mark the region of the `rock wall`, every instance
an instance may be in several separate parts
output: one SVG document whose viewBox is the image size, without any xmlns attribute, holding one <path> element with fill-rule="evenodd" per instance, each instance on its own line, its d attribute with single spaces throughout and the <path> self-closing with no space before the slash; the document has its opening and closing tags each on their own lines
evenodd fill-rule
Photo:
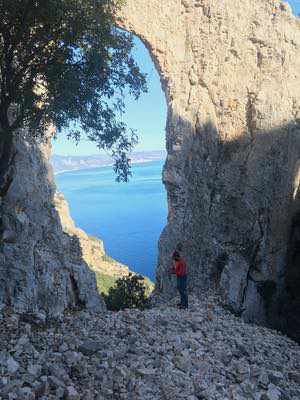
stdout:
<svg viewBox="0 0 300 400">
<path fill-rule="evenodd" d="M 169 279 L 170 254 L 178 241 L 183 242 L 184 255 L 188 262 L 190 273 L 189 285 L 196 294 L 211 287 L 220 288 L 229 307 L 247 320 L 265 323 L 273 318 L 273 323 L 281 320 L 280 312 L 286 315 L 290 302 L 290 289 L 296 310 L 293 314 L 299 315 L 297 291 L 299 275 L 296 266 L 298 240 L 294 233 L 299 207 L 300 158 L 300 22 L 292 14 L 288 4 L 274 0 L 149 0 L 128 0 L 118 20 L 118 25 L 138 35 L 147 46 L 160 74 L 168 105 L 167 134 L 167 158 L 163 175 L 168 194 L 169 212 L 168 223 L 161 237 L 156 289 L 157 293 L 168 297 L 174 293 L 174 282 Z M 53 203 L 54 190 L 52 173 L 48 163 L 48 145 L 38 145 L 20 140 L 16 145 L 18 149 L 14 181 L 7 196 L 1 202 L 0 301 L 13 306 L 20 311 L 36 311 L 41 309 L 54 316 L 69 307 L 87 307 L 96 310 L 104 309 L 103 303 L 97 294 L 94 276 L 83 260 L 79 242 L 64 233 Z"/>
<path fill-rule="evenodd" d="M 49 161 L 50 145 L 49 141 L 42 144 L 31 143 L 20 137 L 16 146 L 17 153 L 15 161 L 13 182 L 6 197 L 1 199 L 1 230 L 0 253 L 0 302 L 13 307 L 17 311 L 23 313 L 33 313 L 42 312 L 46 315 L 57 316 L 66 309 L 83 307 L 95 311 L 101 311 L 106 307 L 97 292 L 95 276 L 83 259 L 79 239 L 73 236 L 63 232 L 60 218 L 54 204 L 55 185 L 51 167 Z"/>
<path fill-rule="evenodd" d="M 300 93 L 300 21 L 292 15 L 291 9 L 286 3 L 275 0 L 193 0 L 127 0 L 117 24 L 139 36 L 148 48 L 160 74 L 168 105 L 167 132 L 166 136 L 168 154 L 163 175 L 168 194 L 169 213 L 167 226 L 161 236 L 159 262 L 157 270 L 157 293 L 168 296 L 174 292 L 174 283 L 168 277 L 171 251 L 178 241 L 183 242 L 184 253 L 190 270 L 190 287 L 196 293 L 212 286 L 220 288 L 230 308 L 249 321 L 266 322 L 272 316 L 278 322 L 280 310 L 278 306 L 286 292 L 285 280 L 287 267 L 286 263 L 291 222 L 299 207 Z"/>
</svg>

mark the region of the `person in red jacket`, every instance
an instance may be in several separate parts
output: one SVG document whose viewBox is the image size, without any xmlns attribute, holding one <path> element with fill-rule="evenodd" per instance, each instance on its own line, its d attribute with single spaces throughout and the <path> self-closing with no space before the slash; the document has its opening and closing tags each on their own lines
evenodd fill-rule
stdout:
<svg viewBox="0 0 300 400">
<path fill-rule="evenodd" d="M 179 252 L 175 250 L 172 255 L 173 261 L 173 266 L 171 270 L 171 273 L 175 274 L 177 278 L 177 289 L 179 292 L 181 300 L 179 304 L 177 305 L 181 308 L 183 308 L 187 309 L 188 307 L 188 303 L 187 282 L 187 267 L 186 263 L 182 257 L 181 257 Z"/>
</svg>

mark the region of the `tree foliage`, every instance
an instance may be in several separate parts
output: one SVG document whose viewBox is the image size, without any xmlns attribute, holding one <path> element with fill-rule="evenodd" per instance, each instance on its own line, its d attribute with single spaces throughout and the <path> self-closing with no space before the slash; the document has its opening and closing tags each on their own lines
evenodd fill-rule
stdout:
<svg viewBox="0 0 300 400">
<path fill-rule="evenodd" d="M 127 308 L 132 308 L 145 309 L 149 307 L 149 302 L 147 294 L 147 289 L 145 285 L 144 278 L 143 276 L 130 274 L 122 278 L 120 278 L 116 281 L 115 286 L 110 288 L 108 294 L 102 293 L 103 296 L 108 309 L 112 311 L 116 311 L 123 310 Z"/>
<path fill-rule="evenodd" d="M 101 148 L 110 152 L 115 160 L 115 170 L 119 179 L 126 181 L 130 170 L 128 154 L 137 141 L 136 134 L 127 128 L 119 117 L 124 111 L 124 93 L 129 92 L 134 98 L 138 98 L 142 91 L 146 91 L 145 77 L 140 71 L 132 56 L 132 36 L 114 26 L 115 15 L 121 5 L 119 0 L 0 0 L 0 129 L 1 149 L 0 170 L 3 174 L 13 159 L 12 146 L 13 138 L 21 128 L 25 127 L 29 136 L 43 137 L 47 128 L 52 124 L 56 127 L 58 134 L 64 129 L 68 130 L 70 139 L 80 140 L 82 131 Z M 4 183 L 0 182 L 0 189 Z"/>
</svg>

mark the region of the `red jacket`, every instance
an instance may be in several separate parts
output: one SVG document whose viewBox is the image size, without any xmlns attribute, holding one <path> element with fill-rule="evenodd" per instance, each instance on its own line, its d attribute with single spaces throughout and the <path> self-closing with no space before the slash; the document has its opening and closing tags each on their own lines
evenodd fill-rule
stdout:
<svg viewBox="0 0 300 400">
<path fill-rule="evenodd" d="M 175 265 L 172 269 L 172 273 L 176 274 L 177 277 L 182 277 L 187 275 L 187 267 L 186 263 L 183 259 L 179 259 L 181 260 L 175 261 Z"/>
</svg>

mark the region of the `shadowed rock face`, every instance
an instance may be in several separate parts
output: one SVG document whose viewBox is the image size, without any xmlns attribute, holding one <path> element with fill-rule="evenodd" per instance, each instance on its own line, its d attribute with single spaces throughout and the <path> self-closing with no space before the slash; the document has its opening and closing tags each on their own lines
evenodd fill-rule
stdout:
<svg viewBox="0 0 300 400">
<path fill-rule="evenodd" d="M 300 116 L 300 22 L 292 14 L 288 5 L 279 1 L 263 0 L 164 0 L 127 0 L 118 24 L 138 35 L 148 47 L 160 74 L 168 105 L 168 117 L 166 131 L 168 156 L 165 165 L 163 179 L 167 189 L 169 209 L 168 223 L 160 239 L 160 252 L 157 270 L 157 293 L 168 296 L 174 292 L 174 284 L 168 277 L 171 253 L 178 241 L 183 242 L 183 252 L 190 270 L 190 286 L 196 293 L 211 286 L 219 287 L 232 310 L 250 320 L 264 323 L 268 320 L 279 321 L 279 304 L 286 289 L 285 281 L 287 253 L 292 218 L 299 208 L 298 190 L 299 182 Z"/>
<path fill-rule="evenodd" d="M 49 163 L 50 142 L 38 145 L 24 141 L 20 139 L 16 145 L 17 153 L 15 161 L 13 182 L 6 197 L 2 199 L 1 208 L 0 276 L 0 302 L 13 307 L 17 311 L 23 313 L 34 313 L 42 311 L 51 316 L 56 316 L 67 309 L 76 309 L 85 308 L 96 311 L 104 310 L 105 306 L 97 291 L 94 273 L 89 269 L 82 256 L 82 251 L 78 238 L 63 232 L 59 216 L 54 204 L 54 181 L 51 167 Z"/>
</svg>

